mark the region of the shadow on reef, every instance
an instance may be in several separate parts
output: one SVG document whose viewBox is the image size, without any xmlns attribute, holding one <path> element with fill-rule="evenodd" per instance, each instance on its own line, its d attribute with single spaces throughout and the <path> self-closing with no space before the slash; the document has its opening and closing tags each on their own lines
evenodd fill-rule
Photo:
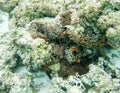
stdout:
<svg viewBox="0 0 120 93">
<path fill-rule="evenodd" d="M 60 59 L 59 63 L 60 61 L 60 68 L 58 72 L 58 76 L 63 78 L 64 79 L 68 78 L 70 75 L 75 75 L 77 73 L 80 75 L 86 74 L 89 70 L 89 66 L 88 68 L 89 64 L 91 64 L 93 60 L 96 61 L 94 60 L 98 60 L 98 54 L 93 57 L 95 58 L 89 59 L 81 58 L 81 61 L 83 62 L 79 63 L 75 63 L 69 64 L 65 58 Z M 52 70 L 50 69 L 44 69 L 51 80 L 52 79 L 51 72 L 52 74 Z M 41 70 L 43 70 L 42 67 Z"/>
<path fill-rule="evenodd" d="M 89 59 L 87 56 L 83 57 L 80 58 L 80 63 L 78 62 L 69 63 L 68 60 L 67 61 L 64 55 L 63 58 L 60 59 L 59 57 L 55 56 L 53 56 L 57 59 L 59 59 L 60 67 L 59 71 L 58 72 L 58 76 L 63 78 L 64 79 L 68 78 L 70 75 L 75 75 L 77 73 L 80 75 L 86 74 L 89 70 L 89 66 L 88 68 L 89 64 L 91 64 L 93 62 L 98 60 L 99 56 L 104 56 L 101 54 L 101 50 L 97 50 L 97 53 L 93 56 L 91 56 L 93 57 Z M 52 70 L 50 68 L 49 70 L 47 67 L 43 67 L 46 68 L 47 68 L 47 69 L 45 69 L 44 72 L 45 70 L 50 79 L 52 79 L 51 72 L 52 74 Z M 43 69 L 42 67 L 41 69 L 42 71 Z M 49 66 L 52 64 L 48 65 Z"/>
<path fill-rule="evenodd" d="M 88 61 L 87 64 L 82 64 L 76 63 L 78 64 L 72 64 L 72 65 L 66 62 L 67 61 L 63 59 L 62 61 L 61 59 L 60 66 L 60 71 L 59 69 L 58 74 L 59 76 L 64 78 L 64 79 L 71 75 L 75 75 L 77 73 L 81 75 L 84 74 L 85 74 L 89 71 L 88 67 L 89 63 Z"/>
<path fill-rule="evenodd" d="M 90 64 L 88 61 L 87 65 L 85 62 L 85 64 L 81 64 L 77 63 L 78 64 L 72 64 L 72 65 L 68 63 L 67 62 L 65 59 L 62 59 L 60 63 L 60 70 L 58 72 L 58 76 L 63 78 L 64 79 L 68 78 L 70 75 L 75 75 L 77 73 L 80 75 L 86 74 L 89 70 L 88 65 Z M 49 69 L 47 69 L 46 72 L 50 79 L 52 79 L 52 78 L 51 74 L 53 72 Z"/>
</svg>

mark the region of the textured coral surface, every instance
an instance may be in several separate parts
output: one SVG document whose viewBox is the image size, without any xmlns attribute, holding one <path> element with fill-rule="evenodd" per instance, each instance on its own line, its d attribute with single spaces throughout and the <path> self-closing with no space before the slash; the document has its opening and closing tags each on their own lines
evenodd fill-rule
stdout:
<svg viewBox="0 0 120 93">
<path fill-rule="evenodd" d="M 120 28 L 120 0 L 0 0 L 0 93 L 119 93 L 120 91 Z"/>
</svg>

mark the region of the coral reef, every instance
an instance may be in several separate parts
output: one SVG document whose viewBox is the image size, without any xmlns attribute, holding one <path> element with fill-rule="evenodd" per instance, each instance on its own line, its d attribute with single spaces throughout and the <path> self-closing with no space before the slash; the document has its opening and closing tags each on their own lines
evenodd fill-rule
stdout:
<svg viewBox="0 0 120 93">
<path fill-rule="evenodd" d="M 19 92 L 24 93 L 33 93 L 31 88 L 30 85 L 31 83 L 32 85 L 32 81 L 29 75 L 25 74 L 20 73 L 22 74 L 14 74 L 16 73 L 12 74 L 9 70 L 10 69 L 4 69 L 6 70 L 1 70 L 0 72 L 1 74 L 0 75 L 1 79 L 0 80 L 1 84 L 0 88 L 0 92 L 3 93 L 9 92 L 10 93 L 21 93 Z"/>
<path fill-rule="evenodd" d="M 93 64 L 89 65 L 89 71 L 88 73 L 84 75 L 79 75 L 77 72 L 76 75 L 68 77 L 68 79 L 66 80 L 64 80 L 60 77 L 54 77 L 52 80 L 55 86 L 54 85 L 55 89 L 54 91 L 56 91 L 62 93 L 74 93 L 72 92 L 77 93 L 99 93 L 103 92 L 110 93 L 116 93 L 120 91 L 119 87 L 120 87 L 119 81 L 118 77 L 119 78 L 118 72 L 119 74 L 119 69 L 116 69 L 115 66 L 104 60 L 106 59 L 102 58 L 99 58 L 99 60 L 98 64 Z M 113 76 L 117 76 L 118 78 L 117 78 Z M 106 67 L 103 66 L 106 64 Z M 54 82 L 55 81 L 57 82 Z"/>
<path fill-rule="evenodd" d="M 120 93 L 120 71 L 119 66 L 114 66 L 120 63 L 120 26 L 120 0 L 0 0 L 0 26 L 5 22 L 10 25 L 5 28 L 9 28 L 9 30 L 1 29 L 0 34 L 0 93 L 105 93 Z M 4 20 L 3 14 L 5 16 L 7 15 L 1 11 L 8 12 L 9 20 Z"/>
<path fill-rule="evenodd" d="M 34 19 L 37 18 L 51 17 L 55 17 L 57 15 L 58 11 L 58 9 L 56 5 L 54 4 L 49 3 L 51 2 L 47 3 L 49 2 L 43 2 L 39 0 L 27 0 L 19 2 L 19 5 L 16 7 L 14 9 L 11 13 L 9 13 L 12 18 L 12 24 L 19 27 L 23 27 L 28 23 Z"/>
<path fill-rule="evenodd" d="M 18 4 L 18 2 L 21 0 L 0 0 L 0 10 L 10 13 Z"/>
<path fill-rule="evenodd" d="M 108 41 L 107 43 L 112 47 L 115 48 L 120 48 L 120 41 L 119 43 L 120 39 L 120 33 L 119 26 L 117 26 L 113 28 L 112 27 L 107 30 L 106 34 Z"/>
</svg>

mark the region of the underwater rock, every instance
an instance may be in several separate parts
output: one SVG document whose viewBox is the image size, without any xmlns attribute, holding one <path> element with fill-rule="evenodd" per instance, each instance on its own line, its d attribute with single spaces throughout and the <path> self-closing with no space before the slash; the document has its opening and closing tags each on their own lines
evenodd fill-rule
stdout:
<svg viewBox="0 0 120 93">
<path fill-rule="evenodd" d="M 17 53 L 20 57 L 22 59 L 22 63 L 26 65 L 27 65 L 28 69 L 33 70 L 39 70 L 43 65 L 48 63 L 51 62 L 51 55 L 52 53 L 51 48 L 53 48 L 49 45 L 48 44 L 44 39 L 39 38 L 33 39 L 30 34 L 31 33 L 29 33 L 23 29 L 18 29 L 17 33 L 18 31 L 17 37 L 16 37 L 14 42 L 18 49 Z"/>
<path fill-rule="evenodd" d="M 37 18 L 51 17 L 55 17 L 57 14 L 59 9 L 58 8 L 54 3 L 50 2 L 49 3 L 46 1 L 43 2 L 38 0 L 27 0 L 23 1 L 19 1 L 19 5 L 16 7 L 15 8 L 10 14 L 10 16 L 13 18 L 11 19 L 13 22 L 12 21 L 13 25 L 17 26 L 18 27 L 23 27 L 28 23 L 34 19 Z"/>
<path fill-rule="evenodd" d="M 105 52 L 111 62 L 111 63 L 116 64 L 114 65 L 118 68 L 120 68 L 120 49 L 109 49 L 105 48 Z"/>
<path fill-rule="evenodd" d="M 62 26 L 71 25 L 71 12 L 69 11 L 65 11 L 60 13 L 59 13 L 57 17 L 56 18 L 56 22 L 58 19 L 59 24 Z"/>
<path fill-rule="evenodd" d="M 111 47 L 116 48 L 120 48 L 120 29 L 119 28 L 120 26 L 116 26 L 115 28 L 109 28 L 106 33 L 106 35 L 108 39 L 108 43 Z"/>
<path fill-rule="evenodd" d="M 0 91 L 3 93 L 9 92 L 10 93 L 21 93 L 19 92 L 24 93 L 32 93 L 33 91 L 32 92 L 32 87 L 29 86 L 32 84 L 32 81 L 29 74 L 21 73 L 20 74 L 18 73 L 19 74 L 15 73 L 14 74 L 8 69 L 3 69 L 1 70 L 0 71 L 0 78 L 1 76 L 0 80 L 1 84 L 0 87 Z"/>
<path fill-rule="evenodd" d="M 106 67 L 102 69 L 103 68 L 98 67 L 98 65 L 90 64 L 89 67 L 89 71 L 88 73 L 84 75 L 80 75 L 76 73 L 76 75 L 68 77 L 66 80 L 61 79 L 60 77 L 56 77 L 56 78 L 54 77 L 52 81 L 57 84 L 54 84 L 56 88 L 56 91 L 63 91 L 62 93 L 71 92 L 69 91 L 74 91 L 74 87 L 76 90 L 76 92 L 74 93 L 78 93 L 77 91 L 78 89 L 81 93 L 85 92 L 86 93 L 98 93 L 107 91 L 106 92 L 108 93 L 113 91 L 117 91 L 117 93 L 120 89 L 118 88 L 120 85 L 118 82 L 114 82 L 120 80 L 116 78 L 118 77 L 111 77 L 110 73 L 109 73 L 103 70 L 108 68 L 106 68 Z M 114 65 L 111 65 L 111 69 L 110 67 L 109 71 L 112 71 L 113 66 L 115 69 Z M 61 87 L 64 85 L 64 89 L 62 88 Z M 73 88 L 73 90 L 70 89 Z M 67 90 L 64 90 L 65 88 Z M 110 64 L 109 62 L 108 65 Z M 61 88 L 61 90 L 59 89 Z"/>
<path fill-rule="evenodd" d="M 1 0 L 0 3 L 0 10 L 10 13 L 18 4 L 19 0 Z"/>
</svg>

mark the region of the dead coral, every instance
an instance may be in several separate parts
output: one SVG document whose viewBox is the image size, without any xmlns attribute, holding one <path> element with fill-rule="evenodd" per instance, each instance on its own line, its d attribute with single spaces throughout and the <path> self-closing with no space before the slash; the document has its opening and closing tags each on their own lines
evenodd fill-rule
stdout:
<svg viewBox="0 0 120 93">
<path fill-rule="evenodd" d="M 56 18 L 60 24 L 60 25 L 65 26 L 66 25 L 70 25 L 71 23 L 71 12 L 69 11 L 63 11 L 65 12 L 60 12 Z"/>
<path fill-rule="evenodd" d="M 15 8 L 10 14 L 10 15 L 12 18 L 11 22 L 12 21 L 16 22 L 12 25 L 14 25 L 18 27 L 25 27 L 25 25 L 31 21 L 36 18 L 53 17 L 55 17 L 57 15 L 58 11 L 58 8 L 54 5 L 56 4 L 47 3 L 49 2 L 44 2 L 44 3 L 43 5 L 42 1 L 36 0 L 26 0 L 25 2 L 27 3 L 24 3 L 24 1 L 19 2 L 19 5 L 16 7 Z"/>
<path fill-rule="evenodd" d="M 18 4 L 19 0 L 1 0 L 0 3 L 0 9 L 3 11 L 10 13 Z"/>
</svg>

